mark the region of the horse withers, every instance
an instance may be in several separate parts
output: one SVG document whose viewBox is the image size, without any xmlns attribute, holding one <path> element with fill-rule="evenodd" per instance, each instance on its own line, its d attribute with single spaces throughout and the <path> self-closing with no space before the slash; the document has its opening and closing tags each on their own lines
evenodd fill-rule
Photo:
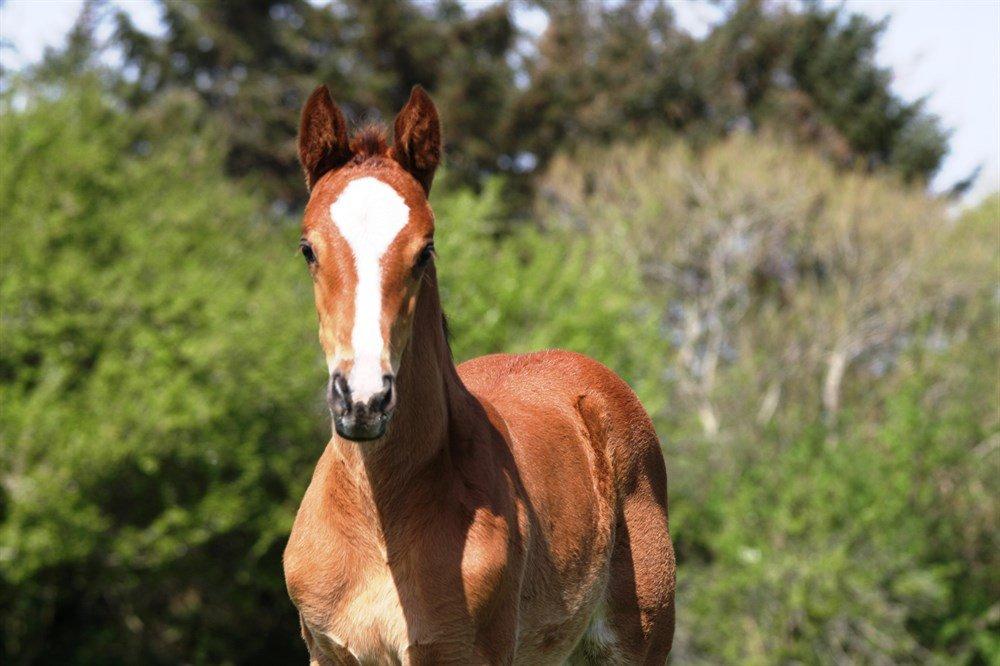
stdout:
<svg viewBox="0 0 1000 666">
<path fill-rule="evenodd" d="M 674 633 L 675 560 L 668 528 L 665 467 L 653 425 L 633 391 L 609 369 L 580 354 L 553 350 L 521 355 L 493 354 L 455 366 L 447 340 L 435 269 L 434 219 L 427 197 L 441 153 L 440 123 L 432 100 L 417 86 L 395 120 L 393 145 L 377 127 L 349 137 L 345 118 L 324 86 L 313 92 L 303 109 L 298 148 L 311 196 L 303 219 L 301 248 L 313 280 L 321 343 L 329 369 L 328 397 L 334 432 L 319 461 L 298 512 L 283 559 L 287 587 L 298 612 L 312 664 L 452 664 L 665 663 Z"/>
</svg>

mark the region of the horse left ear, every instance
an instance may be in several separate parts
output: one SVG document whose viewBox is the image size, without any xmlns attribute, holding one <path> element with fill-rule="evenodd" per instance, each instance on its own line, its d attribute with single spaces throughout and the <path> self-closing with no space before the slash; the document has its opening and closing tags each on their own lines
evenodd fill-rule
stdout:
<svg viewBox="0 0 1000 666">
<path fill-rule="evenodd" d="M 306 177 L 307 189 L 311 189 L 324 174 L 345 164 L 351 157 L 347 132 L 347 123 L 343 114 L 332 98 L 329 90 L 324 84 L 314 90 L 303 107 L 298 138 L 299 159 Z"/>
<path fill-rule="evenodd" d="M 415 85 L 412 90 L 409 99 L 397 116 L 394 123 L 394 143 L 392 151 L 393 158 L 419 181 L 428 194 L 434 174 L 440 162 L 441 144 L 441 135 L 439 117 L 434 103 L 421 86 Z"/>
</svg>

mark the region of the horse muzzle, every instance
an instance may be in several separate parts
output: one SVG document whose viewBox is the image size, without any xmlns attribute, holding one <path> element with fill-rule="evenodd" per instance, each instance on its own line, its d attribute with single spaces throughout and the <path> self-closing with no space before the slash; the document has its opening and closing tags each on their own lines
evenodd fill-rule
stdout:
<svg viewBox="0 0 1000 666">
<path fill-rule="evenodd" d="M 369 396 L 367 400 L 356 400 L 344 375 L 338 371 L 332 375 L 328 387 L 327 397 L 336 432 L 343 438 L 354 441 L 368 441 L 378 439 L 384 435 L 392 416 L 396 403 L 396 395 L 394 377 L 388 374 L 383 376 L 383 386 L 381 390 Z"/>
</svg>

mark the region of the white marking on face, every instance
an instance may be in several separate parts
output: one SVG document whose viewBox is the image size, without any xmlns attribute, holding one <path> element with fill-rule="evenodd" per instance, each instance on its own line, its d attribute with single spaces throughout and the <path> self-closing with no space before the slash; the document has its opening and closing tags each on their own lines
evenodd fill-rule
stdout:
<svg viewBox="0 0 1000 666">
<path fill-rule="evenodd" d="M 382 273 L 381 260 L 385 252 L 409 220 L 409 208 L 396 190 L 386 183 L 373 177 L 365 177 L 351 181 L 330 207 L 331 220 L 352 249 L 357 275 L 353 329 L 351 339 L 354 362 L 347 379 L 354 401 L 367 402 L 371 396 L 383 390 L 383 361 L 389 364 L 389 357 L 381 326 L 382 302 Z M 327 359 L 331 370 L 336 364 L 336 359 Z"/>
</svg>

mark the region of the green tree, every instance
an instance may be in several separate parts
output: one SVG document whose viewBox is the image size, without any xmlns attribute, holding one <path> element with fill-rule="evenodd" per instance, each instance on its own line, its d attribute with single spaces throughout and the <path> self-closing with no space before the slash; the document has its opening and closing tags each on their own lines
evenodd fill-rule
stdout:
<svg viewBox="0 0 1000 666">
<path fill-rule="evenodd" d="M 701 90 L 701 78 L 693 70 L 695 41 L 675 26 L 671 9 L 664 3 L 626 2 L 614 5 L 573 0 L 565 2 L 538 2 L 547 14 L 548 25 L 537 41 L 537 51 L 526 63 L 527 86 L 517 97 L 509 121 L 512 148 L 532 153 L 543 166 L 554 153 L 585 143 L 607 142 L 686 128 L 706 115 L 708 109 Z"/>
<path fill-rule="evenodd" d="M 546 11 L 549 21 L 525 70 L 530 81 L 515 103 L 510 123 L 516 137 L 511 144 L 533 153 L 543 165 L 555 152 L 581 145 L 677 132 L 702 140 L 726 134 L 737 128 L 781 130 L 808 144 L 818 145 L 838 164 L 892 169 L 909 181 L 922 181 L 934 174 L 947 149 L 947 137 L 935 117 L 923 110 L 923 100 L 907 104 L 890 90 L 891 72 L 875 64 L 876 43 L 886 25 L 847 11 L 843 6 L 824 7 L 817 3 L 805 3 L 804 7 L 754 0 L 732 3 L 724 18 L 699 42 L 676 27 L 667 2 L 592 3 L 581 1 L 535 3 Z"/>
<path fill-rule="evenodd" d="M 152 140 L 140 121 L 119 111 L 93 84 L 67 87 L 54 102 L 17 87 L 4 96 L 0 134 L 2 246 L 0 285 L 2 315 L 0 493 L 0 605 L 5 663 L 144 663 L 282 661 L 300 648 L 280 575 L 280 555 L 297 499 L 327 434 L 322 405 L 323 370 L 312 348 L 311 294 L 295 253 L 296 232 L 261 215 L 261 202 L 225 181 L 220 170 L 220 142 L 194 128 L 191 109 L 175 105 L 171 130 Z M 13 105 L 27 98 L 24 111 Z"/>
<path fill-rule="evenodd" d="M 434 94 L 443 113 L 453 178 L 466 183 L 495 168 L 496 155 L 501 152 L 498 132 L 514 78 L 506 59 L 515 36 L 505 3 L 470 15 L 456 0 L 443 0 L 430 4 L 399 0 L 349 0 L 320 7 L 306 0 L 260 0 L 250 3 L 232 0 L 211 3 L 163 0 L 160 4 L 166 26 L 163 37 L 151 37 L 135 29 L 125 12 L 118 12 L 115 42 L 124 49 L 131 104 L 145 113 L 161 113 L 173 95 L 195 93 L 226 140 L 226 165 L 228 173 L 249 179 L 269 196 L 287 204 L 304 203 L 294 146 L 300 107 L 314 86 L 326 83 L 353 120 L 391 119 L 407 99 L 411 87 L 418 82 Z"/>
<path fill-rule="evenodd" d="M 639 390 L 661 433 L 670 474 L 671 526 L 680 565 L 678 607 L 689 609 L 679 619 L 675 659 L 716 663 L 850 662 L 993 663 L 1000 657 L 997 560 L 998 475 L 997 365 L 1000 360 L 995 283 L 1000 200 L 995 197 L 954 223 L 947 220 L 940 202 L 886 174 L 846 173 L 786 140 L 739 134 L 696 151 L 681 142 L 628 144 L 554 157 L 539 188 L 538 213 L 550 228 L 570 230 L 645 285 L 633 293 L 661 322 L 636 337 L 654 395 Z M 845 350 L 830 399 L 831 360 Z"/>
<path fill-rule="evenodd" d="M 803 7 L 749 0 L 735 3 L 705 39 L 697 40 L 676 26 L 671 8 L 665 1 L 608 3 L 576 0 L 531 3 L 545 12 L 549 25 L 535 42 L 516 31 L 508 1 L 471 9 L 455 0 L 422 3 L 411 0 L 350 0 L 319 6 L 306 0 L 206 3 L 184 0 L 161 3 L 166 29 L 163 37 L 150 37 L 135 29 L 124 12 L 118 12 L 114 43 L 124 51 L 128 101 L 143 113 L 160 114 L 161 101 L 180 94 L 197 96 L 225 137 L 227 172 L 250 179 L 270 197 L 287 204 L 302 204 L 302 191 L 296 179 L 293 143 L 301 102 L 317 83 L 326 82 L 353 119 L 392 118 L 414 83 L 421 83 L 435 96 L 443 113 L 451 181 L 474 186 L 493 173 L 508 172 L 510 190 L 530 190 L 530 175 L 556 152 L 581 144 L 677 133 L 705 141 L 741 127 L 781 129 L 804 143 L 820 145 L 837 164 L 891 169 L 916 182 L 934 174 L 947 148 L 947 136 L 920 101 L 907 104 L 890 91 L 891 72 L 875 64 L 876 43 L 885 26 L 843 9 L 808 3 Z"/>
</svg>

